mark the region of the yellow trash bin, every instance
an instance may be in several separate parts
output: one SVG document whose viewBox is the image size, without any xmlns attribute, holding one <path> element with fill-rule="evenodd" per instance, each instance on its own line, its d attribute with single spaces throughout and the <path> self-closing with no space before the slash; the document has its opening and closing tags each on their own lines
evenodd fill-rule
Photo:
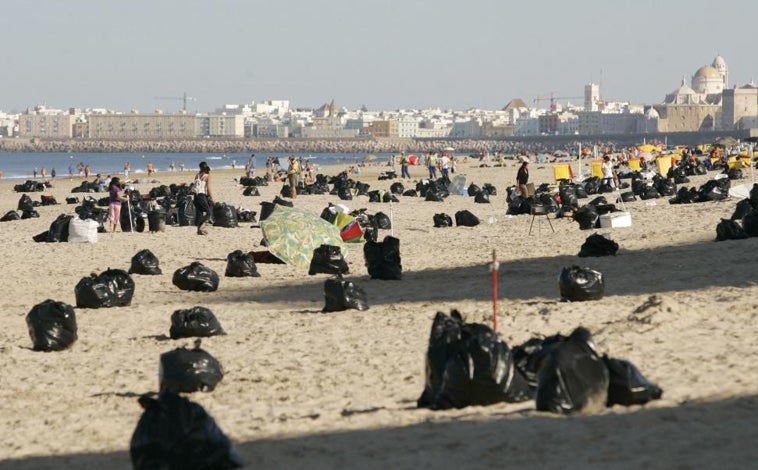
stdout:
<svg viewBox="0 0 758 470">
<path fill-rule="evenodd" d="M 671 166 L 671 157 L 667 155 L 667 156 L 658 157 L 656 160 L 658 171 L 661 176 L 666 177 Z"/>
<path fill-rule="evenodd" d="M 592 176 L 594 176 L 602 179 L 603 177 L 602 164 L 602 160 L 595 160 L 597 161 L 592 161 L 591 165 L 592 171 Z"/>
<path fill-rule="evenodd" d="M 641 167 L 640 164 L 640 160 L 637 158 L 630 158 L 628 161 L 628 165 L 631 171 L 640 171 Z"/>
<path fill-rule="evenodd" d="M 557 183 L 561 180 L 573 180 L 569 164 L 559 164 L 553 166 L 555 183 Z"/>
</svg>

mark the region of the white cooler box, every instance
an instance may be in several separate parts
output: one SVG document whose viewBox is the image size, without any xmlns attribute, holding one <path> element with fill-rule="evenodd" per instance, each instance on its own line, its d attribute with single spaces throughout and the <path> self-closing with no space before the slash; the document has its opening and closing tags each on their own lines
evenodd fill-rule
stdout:
<svg viewBox="0 0 758 470">
<path fill-rule="evenodd" d="M 600 226 L 603 228 L 607 228 L 630 227 L 632 226 L 631 214 L 628 212 L 611 212 L 599 216 Z"/>
</svg>

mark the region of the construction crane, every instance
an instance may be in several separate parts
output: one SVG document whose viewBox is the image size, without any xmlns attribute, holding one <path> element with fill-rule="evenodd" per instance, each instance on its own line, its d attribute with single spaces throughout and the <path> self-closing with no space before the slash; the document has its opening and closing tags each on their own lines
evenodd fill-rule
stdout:
<svg viewBox="0 0 758 470">
<path fill-rule="evenodd" d="M 182 97 L 170 97 L 162 96 L 156 97 L 153 99 L 168 100 L 182 100 L 183 104 L 183 111 L 187 111 L 187 102 L 196 100 L 196 98 L 188 96 L 186 92 L 184 92 Z"/>
<path fill-rule="evenodd" d="M 549 96 L 545 97 L 538 97 L 534 99 L 534 103 L 540 103 L 538 102 L 549 100 L 550 102 L 550 112 L 557 112 L 557 100 L 570 99 L 584 99 L 584 96 L 572 96 L 568 97 L 560 96 L 555 96 L 552 91 Z"/>
</svg>

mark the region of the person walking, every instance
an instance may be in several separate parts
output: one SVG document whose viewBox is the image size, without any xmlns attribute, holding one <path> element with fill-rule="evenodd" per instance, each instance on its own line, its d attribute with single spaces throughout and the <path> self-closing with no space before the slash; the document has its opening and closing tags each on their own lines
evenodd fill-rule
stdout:
<svg viewBox="0 0 758 470">
<path fill-rule="evenodd" d="M 297 192 L 297 185 L 302 168 L 300 164 L 293 155 L 289 155 L 289 166 L 287 172 L 287 180 L 289 185 L 291 189 L 291 195 L 292 199 L 296 198 Z"/>
<path fill-rule="evenodd" d="M 212 196 L 210 168 L 207 163 L 203 161 L 199 165 L 199 171 L 196 175 L 193 183 L 195 195 L 193 201 L 196 209 L 197 231 L 197 235 L 207 235 L 207 224 L 210 218 L 213 204 L 213 196 Z"/>
</svg>

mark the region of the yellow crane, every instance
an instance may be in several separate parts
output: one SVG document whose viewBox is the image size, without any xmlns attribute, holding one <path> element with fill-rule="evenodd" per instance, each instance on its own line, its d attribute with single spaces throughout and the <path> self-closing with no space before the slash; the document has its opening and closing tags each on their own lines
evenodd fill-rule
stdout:
<svg viewBox="0 0 758 470">
<path fill-rule="evenodd" d="M 174 97 L 160 96 L 153 98 L 155 99 L 166 100 L 182 100 L 183 104 L 183 111 L 187 111 L 187 102 L 190 101 L 194 101 L 197 99 L 195 98 L 190 96 L 189 97 L 185 91 L 181 97 Z"/>
</svg>

